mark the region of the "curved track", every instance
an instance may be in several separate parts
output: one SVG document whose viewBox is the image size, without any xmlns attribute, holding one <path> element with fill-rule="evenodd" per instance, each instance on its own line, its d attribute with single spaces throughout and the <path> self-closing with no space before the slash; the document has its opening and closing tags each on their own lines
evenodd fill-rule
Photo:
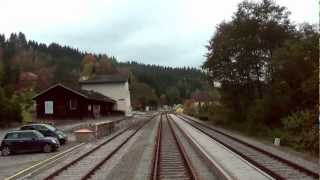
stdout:
<svg viewBox="0 0 320 180">
<path fill-rule="evenodd" d="M 247 143 L 234 137 L 224 133 L 209 126 L 202 123 L 196 121 L 186 116 L 176 115 L 179 118 L 183 120 L 195 128 L 222 144 L 248 161 L 274 178 L 282 180 L 283 179 L 318 179 L 320 175 L 316 172 L 313 172 L 299 165 L 284 159 L 260 148 Z"/>
</svg>

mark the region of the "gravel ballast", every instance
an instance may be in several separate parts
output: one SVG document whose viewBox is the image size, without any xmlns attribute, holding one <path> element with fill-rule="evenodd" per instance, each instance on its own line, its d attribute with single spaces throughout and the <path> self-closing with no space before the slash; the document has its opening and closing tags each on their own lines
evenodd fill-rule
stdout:
<svg viewBox="0 0 320 180">
<path fill-rule="evenodd" d="M 176 126 L 177 126 L 176 123 L 172 122 L 173 126 L 173 128 L 177 136 L 177 137 L 183 146 L 187 155 L 191 162 L 193 167 L 195 170 L 200 180 L 216 180 L 218 179 L 216 175 L 214 173 L 209 167 L 207 163 L 199 154 L 189 142 L 186 138 Z"/>
<path fill-rule="evenodd" d="M 3 179 L 2 177 L 7 177 L 24 168 L 26 168 L 40 161 L 51 157 L 57 153 L 52 153 L 47 154 L 43 153 L 33 153 L 31 154 L 26 154 L 16 155 L 5 157 L 0 157 L 0 178 Z M 59 160 L 59 162 L 49 166 L 45 168 L 41 172 L 37 172 L 30 177 L 30 179 L 42 179 L 55 170 L 80 156 L 90 150 L 94 147 L 102 143 L 108 139 L 114 136 L 122 130 L 131 125 L 135 122 L 139 122 L 140 118 L 133 118 L 133 120 L 127 121 L 123 121 L 120 128 L 116 131 L 110 135 L 102 139 L 96 140 L 86 144 L 79 149 L 69 154 L 63 159 Z M 59 153 L 63 151 L 68 148 L 77 144 L 79 144 L 75 142 L 70 141 L 58 152 Z M 5 158 L 10 159 L 9 162 L 11 163 L 3 163 Z"/>
<path fill-rule="evenodd" d="M 135 179 L 139 180 L 148 179 L 151 165 L 152 157 L 152 153 L 154 141 L 156 130 L 158 123 L 158 117 L 153 119 L 145 126 L 123 147 L 122 147 L 120 151 L 115 154 L 113 158 L 106 162 L 102 167 L 91 179 L 125 180 L 130 179 Z"/>
<path fill-rule="evenodd" d="M 213 126 L 213 125 L 195 118 L 194 117 L 183 114 L 183 115 L 192 119 L 200 123 L 204 124 L 220 131 L 231 136 L 233 136 L 243 141 L 248 143 L 265 150 L 271 153 L 281 157 L 289 161 L 293 162 L 313 171 L 319 172 L 320 168 L 319 163 L 316 163 L 316 159 L 315 161 L 309 161 L 302 158 L 290 152 L 288 152 L 284 149 L 280 147 L 276 147 L 272 145 L 264 144 L 255 139 L 233 132 L 229 130 L 224 129 L 220 127 Z"/>
</svg>

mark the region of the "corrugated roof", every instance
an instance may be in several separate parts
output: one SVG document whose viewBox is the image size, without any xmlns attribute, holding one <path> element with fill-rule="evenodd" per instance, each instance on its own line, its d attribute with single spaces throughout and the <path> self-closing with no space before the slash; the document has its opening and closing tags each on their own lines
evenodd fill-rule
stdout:
<svg viewBox="0 0 320 180">
<path fill-rule="evenodd" d="M 96 75 L 90 78 L 91 79 L 83 80 L 79 80 L 79 83 L 82 84 L 95 84 L 112 83 L 123 83 L 127 81 L 128 81 L 128 76 L 127 76 L 120 74 L 113 74 L 109 75 Z"/>
</svg>

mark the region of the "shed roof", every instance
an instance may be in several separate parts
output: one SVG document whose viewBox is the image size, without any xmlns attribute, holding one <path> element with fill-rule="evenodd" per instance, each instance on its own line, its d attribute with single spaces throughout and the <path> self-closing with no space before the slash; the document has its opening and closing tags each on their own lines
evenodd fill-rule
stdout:
<svg viewBox="0 0 320 180">
<path fill-rule="evenodd" d="M 115 103 L 116 101 L 102 94 L 91 90 L 92 91 L 84 90 L 80 89 L 82 90 L 78 90 L 78 92 L 79 92 L 87 97 L 87 99 L 96 100 L 103 100 L 109 102 L 113 102 Z"/>
<path fill-rule="evenodd" d="M 79 89 L 68 87 L 59 83 L 55 85 L 54 85 L 38 94 L 31 99 L 36 99 L 37 97 L 42 95 L 51 90 L 58 87 L 61 87 L 65 89 L 81 96 L 89 100 L 94 100 L 99 101 L 110 102 L 115 103 L 116 101 L 102 94 L 91 90 L 91 91 L 80 89 Z"/>
<path fill-rule="evenodd" d="M 86 80 L 81 80 L 80 78 L 79 83 L 82 84 L 98 84 L 115 83 L 126 83 L 124 82 L 128 81 L 128 76 L 127 76 L 120 74 L 110 74 L 108 75 L 96 75 L 92 77 L 91 78 Z"/>
</svg>

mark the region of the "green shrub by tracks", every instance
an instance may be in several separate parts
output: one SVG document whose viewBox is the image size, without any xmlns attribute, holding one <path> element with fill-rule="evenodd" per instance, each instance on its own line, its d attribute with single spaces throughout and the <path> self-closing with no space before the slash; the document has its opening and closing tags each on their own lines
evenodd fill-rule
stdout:
<svg viewBox="0 0 320 180">
<path fill-rule="evenodd" d="M 197 117 L 200 119 L 206 119 L 202 117 L 208 116 L 208 120 L 214 124 L 220 126 L 230 129 L 238 131 L 249 136 L 257 137 L 260 139 L 264 139 L 272 143 L 275 138 L 281 138 L 281 145 L 286 146 L 301 152 L 308 152 L 313 156 L 318 154 L 319 150 L 319 124 L 317 120 L 318 117 L 315 111 L 308 110 L 298 111 L 293 113 L 286 117 L 280 118 L 280 125 L 276 127 L 267 126 L 265 120 L 265 114 L 269 114 L 271 112 L 267 109 L 263 109 L 265 108 L 264 102 L 260 101 L 248 111 L 245 121 L 238 118 L 235 112 L 233 112 L 229 109 L 222 105 L 212 105 L 208 108 L 208 112 L 203 114 L 198 113 L 193 109 L 189 114 L 186 110 L 185 113 Z"/>
<path fill-rule="evenodd" d="M 303 111 L 298 111 L 294 113 L 293 113 L 289 116 L 281 119 L 282 122 L 284 126 L 283 137 L 283 138 L 282 142 L 287 145 L 292 147 L 297 150 L 302 151 L 306 150 L 309 151 L 314 154 L 318 154 L 319 150 L 319 126 L 317 119 L 316 113 L 313 112 L 309 110 L 305 110 Z"/>
</svg>

